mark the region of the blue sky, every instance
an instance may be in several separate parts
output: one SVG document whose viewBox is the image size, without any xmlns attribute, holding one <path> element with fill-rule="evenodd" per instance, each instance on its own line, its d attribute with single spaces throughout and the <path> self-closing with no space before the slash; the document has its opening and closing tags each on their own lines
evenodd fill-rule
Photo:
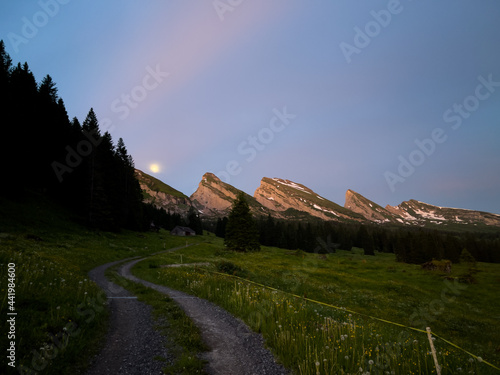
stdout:
<svg viewBox="0 0 500 375">
<path fill-rule="evenodd" d="M 474 2 L 463 0 L 429 1 L 299 1 L 289 0 L 151 1 L 111 0 L 107 1 L 45 0 L 38 1 L 3 1 L 0 5 L 0 34 L 14 63 L 27 61 L 38 82 L 48 73 L 55 81 L 70 116 L 83 120 L 91 106 L 116 141 L 122 136 L 138 167 L 188 195 L 193 194 L 204 172 L 210 172 L 252 195 L 263 177 L 280 177 L 304 184 L 325 197 L 343 205 L 345 190 L 352 189 L 382 205 L 395 205 L 412 198 L 436 205 L 500 212 L 500 3 L 496 0 Z M 157 164 L 158 172 L 150 171 L 153 164 Z"/>
</svg>

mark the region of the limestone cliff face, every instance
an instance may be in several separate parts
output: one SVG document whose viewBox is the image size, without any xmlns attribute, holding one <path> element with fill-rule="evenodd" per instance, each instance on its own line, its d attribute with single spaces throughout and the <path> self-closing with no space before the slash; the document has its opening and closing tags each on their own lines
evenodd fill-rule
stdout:
<svg viewBox="0 0 500 375">
<path fill-rule="evenodd" d="M 287 211 L 289 217 L 291 214 L 290 209 L 306 213 L 312 216 L 327 220 L 349 220 L 364 221 L 363 217 L 343 207 L 320 196 L 316 193 L 303 185 L 287 180 L 276 178 L 265 178 L 261 179 L 261 184 L 254 194 L 255 199 L 261 204 L 271 210 L 281 212 Z"/>
<path fill-rule="evenodd" d="M 228 216 L 234 201 L 240 193 L 244 194 L 250 210 L 254 216 L 265 216 L 270 215 L 281 218 L 280 214 L 269 209 L 260 204 L 255 198 L 228 184 L 221 181 L 218 177 L 211 173 L 206 173 L 199 184 L 198 189 L 192 194 L 190 198 L 194 205 L 200 212 L 202 216 L 215 217 L 219 217 Z"/>
<path fill-rule="evenodd" d="M 141 171 L 136 169 L 135 173 L 143 192 L 144 202 L 146 203 L 150 203 L 159 208 L 162 208 L 173 213 L 177 213 L 183 216 L 187 214 L 192 206 L 192 203 L 187 196 L 159 180 Z"/>
<path fill-rule="evenodd" d="M 236 198 L 239 192 L 239 190 L 223 182 L 216 176 L 212 173 L 205 173 L 196 191 L 192 194 L 190 198 L 194 205 L 200 212 L 202 215 L 209 216 L 227 216 L 231 208 L 233 202 Z"/>
<path fill-rule="evenodd" d="M 344 207 L 353 211 L 363 216 L 368 220 L 373 222 L 380 223 L 391 222 L 396 221 L 393 215 L 388 211 L 382 207 L 350 189 L 346 191 L 345 199 L 345 203 Z"/>
<path fill-rule="evenodd" d="M 436 206 L 432 205 L 412 199 L 404 202 L 397 206 L 386 205 L 386 210 L 390 212 L 400 223 L 421 225 L 427 223 L 446 226 L 451 224 L 464 225 L 481 225 L 496 226 L 500 227 L 500 215 L 480 211 Z"/>
</svg>

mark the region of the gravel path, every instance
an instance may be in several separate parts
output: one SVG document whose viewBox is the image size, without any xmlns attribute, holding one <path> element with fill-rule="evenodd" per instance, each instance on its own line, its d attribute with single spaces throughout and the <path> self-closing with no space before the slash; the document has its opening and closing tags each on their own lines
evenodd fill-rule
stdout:
<svg viewBox="0 0 500 375">
<path fill-rule="evenodd" d="M 162 368 L 165 363 L 153 359 L 157 356 L 161 356 L 169 361 L 173 360 L 166 351 L 164 343 L 165 339 L 155 330 L 151 313 L 152 308 L 148 305 L 138 301 L 127 291 L 121 287 L 107 280 L 104 275 L 106 269 L 123 261 L 119 261 L 102 265 L 89 272 L 89 277 L 103 289 L 108 299 L 111 313 L 110 324 L 105 344 L 98 355 L 94 358 L 86 375 L 116 374 L 135 375 L 163 374 Z"/>
<path fill-rule="evenodd" d="M 249 329 L 241 320 L 237 319 L 221 308 L 205 300 L 162 286 L 140 279 L 131 274 L 130 270 L 137 263 L 144 259 L 139 259 L 128 262 L 118 270 L 120 275 L 132 281 L 137 282 L 156 290 L 173 298 L 200 329 L 202 337 L 211 350 L 203 356 L 208 362 L 207 373 L 214 375 L 284 375 L 289 373 L 283 367 L 277 364 L 272 354 L 264 347 L 262 337 Z"/>
<path fill-rule="evenodd" d="M 285 375 L 290 373 L 277 363 L 272 354 L 264 347 L 262 337 L 252 331 L 240 320 L 231 315 L 223 309 L 205 300 L 166 287 L 151 283 L 133 276 L 130 271 L 134 265 L 145 258 L 130 258 L 128 262 L 121 266 L 117 271 L 121 276 L 154 289 L 174 299 L 199 328 L 203 339 L 211 350 L 202 356 L 208 363 L 206 371 L 211 375 Z M 106 269 L 128 260 L 121 260 L 103 265 L 91 270 L 88 276 L 99 285 L 107 295 L 111 311 L 110 326 L 105 345 L 101 351 L 94 359 L 86 375 L 115 374 L 138 374 L 142 375 L 161 374 L 164 363 L 153 359 L 157 356 L 166 358 L 167 362 L 172 360 L 164 345 L 164 338 L 154 330 L 150 306 L 140 302 L 125 289 L 107 280 L 104 275 Z M 176 251 L 176 247 L 166 251 Z"/>
</svg>

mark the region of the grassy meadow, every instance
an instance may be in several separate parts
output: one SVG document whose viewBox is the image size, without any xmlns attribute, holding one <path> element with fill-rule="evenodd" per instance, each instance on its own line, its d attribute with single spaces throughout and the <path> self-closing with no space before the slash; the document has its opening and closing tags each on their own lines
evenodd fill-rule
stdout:
<svg viewBox="0 0 500 375">
<path fill-rule="evenodd" d="M 6 357 L 1 361 L 0 373 L 47 374 L 60 374 L 77 373 L 85 367 L 89 359 L 98 349 L 107 330 L 108 314 L 105 295 L 88 277 L 88 271 L 101 264 L 130 257 L 142 256 L 187 243 L 185 239 L 171 236 L 165 231 L 158 233 L 144 233 L 130 232 L 112 233 L 91 231 L 67 219 L 67 212 L 42 201 L 19 205 L 6 201 L 0 202 L 0 270 L 1 312 L 3 317 L 0 323 L 2 348 L 9 348 L 7 334 L 9 328 L 6 316 L 8 306 L 7 291 L 7 264 L 12 263 L 16 264 L 15 300 L 16 322 L 15 331 L 17 371 L 7 365 Z M 201 240 L 192 238 L 191 242 Z"/>
<path fill-rule="evenodd" d="M 322 255 L 265 247 L 257 253 L 237 253 L 225 251 L 221 239 L 207 236 L 207 242 L 172 253 L 155 256 L 139 263 L 133 270 L 136 275 L 152 282 L 169 286 L 211 300 L 247 322 L 253 330 L 262 333 L 268 345 L 284 365 L 300 374 L 436 374 L 426 334 L 370 318 L 371 316 L 424 330 L 427 325 L 438 335 L 479 357 L 475 358 L 436 337 L 434 343 L 443 374 L 471 373 L 476 374 L 495 374 L 500 372 L 480 362 L 487 361 L 498 366 L 500 345 L 499 322 L 500 300 L 498 296 L 498 287 L 500 283 L 500 265 L 481 263 L 477 264 L 473 283 L 459 283 L 453 279 L 469 280 L 471 273 L 468 264 L 453 265 L 451 274 L 423 270 L 420 266 L 397 263 L 393 254 L 378 254 L 374 257 L 364 256 L 361 248 Z M 209 262 L 211 266 L 160 267 L 169 264 Z M 279 290 L 274 290 L 243 280 L 244 278 Z M 237 278 L 220 274 L 224 272 L 241 276 Z M 338 308 L 315 303 L 308 300 L 316 300 Z"/>
</svg>

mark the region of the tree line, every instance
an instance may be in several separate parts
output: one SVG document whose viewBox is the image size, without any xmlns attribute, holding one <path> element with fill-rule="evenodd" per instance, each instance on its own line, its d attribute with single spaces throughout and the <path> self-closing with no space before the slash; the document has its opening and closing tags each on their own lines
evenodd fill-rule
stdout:
<svg viewBox="0 0 500 375">
<path fill-rule="evenodd" d="M 459 262 L 461 253 L 465 249 L 478 261 L 500 263 L 500 233 L 488 233 L 450 232 L 419 227 L 409 227 L 383 226 L 329 221 L 313 220 L 307 222 L 278 220 L 272 216 L 255 218 L 260 244 L 270 246 L 293 250 L 299 249 L 307 252 L 318 253 L 332 253 L 338 250 L 350 250 L 354 247 L 363 248 L 365 255 L 373 255 L 377 252 L 395 253 L 397 261 L 408 263 L 421 264 L 434 259 L 448 259 L 455 263 Z M 204 224 L 218 236 L 225 238 L 228 218 L 220 218 L 215 222 Z"/>
<path fill-rule="evenodd" d="M 76 117 L 69 119 L 63 99 L 59 97 L 57 86 L 49 74 L 38 84 L 27 63 L 12 65 L 12 60 L 5 50 L 4 42 L 0 40 L 0 110 L 2 114 L 0 149 L 4 178 L 0 188 L 0 193 L 8 198 L 22 200 L 26 193 L 42 194 L 61 203 L 78 216 L 82 222 L 92 227 L 107 230 L 117 230 L 121 228 L 140 230 L 149 227 L 151 218 L 147 216 L 142 200 L 142 192 L 134 174 L 134 163 L 121 137 L 115 144 L 109 132 L 103 132 L 100 128 L 96 113 L 91 108 L 82 124 Z"/>
</svg>

